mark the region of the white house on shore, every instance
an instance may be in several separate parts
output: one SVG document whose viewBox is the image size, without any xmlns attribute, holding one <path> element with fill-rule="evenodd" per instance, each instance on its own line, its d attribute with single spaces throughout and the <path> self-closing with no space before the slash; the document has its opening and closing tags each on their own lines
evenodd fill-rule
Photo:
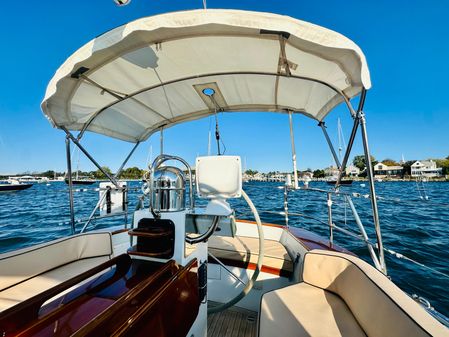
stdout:
<svg viewBox="0 0 449 337">
<path fill-rule="evenodd" d="M 348 176 L 353 177 L 357 177 L 360 173 L 360 169 L 354 165 L 352 164 L 351 164 L 347 166 L 345 172 L 347 177 Z"/>
<path fill-rule="evenodd" d="M 421 161 L 417 161 L 411 165 L 411 176 L 414 177 L 424 176 L 425 177 L 440 177 L 442 174 L 442 168 L 437 168 L 436 164 L 437 163 L 432 160 L 425 160 Z"/>
<path fill-rule="evenodd" d="M 403 171 L 403 167 L 399 165 L 395 166 L 389 166 L 381 162 L 374 165 L 374 175 L 378 177 L 398 177 L 402 176 Z"/>
<path fill-rule="evenodd" d="M 334 177 L 339 175 L 339 170 L 338 168 L 334 166 L 331 166 L 324 169 L 325 175 L 326 176 Z"/>
</svg>

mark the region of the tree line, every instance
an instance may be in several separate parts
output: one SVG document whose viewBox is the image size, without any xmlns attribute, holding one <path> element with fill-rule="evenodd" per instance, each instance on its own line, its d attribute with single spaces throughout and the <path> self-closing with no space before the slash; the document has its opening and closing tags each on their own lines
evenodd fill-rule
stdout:
<svg viewBox="0 0 449 337">
<path fill-rule="evenodd" d="M 378 162 L 375 157 L 371 155 L 371 162 L 373 166 L 380 162 L 388 166 L 403 166 L 403 176 L 411 175 L 411 165 L 418 160 L 410 160 L 403 163 L 399 163 L 391 158 L 386 158 Z M 353 158 L 352 164 L 356 167 L 361 171 L 360 176 L 366 175 L 365 168 L 366 167 L 365 156 L 363 155 L 358 155 Z M 431 159 L 436 163 L 437 167 L 442 168 L 442 175 L 449 175 L 449 155 L 445 158 L 441 159 Z M 311 172 L 315 178 L 324 178 L 326 174 L 324 169 L 317 169 L 313 171 L 310 168 L 302 172 Z M 244 172 L 248 175 L 253 176 L 259 172 L 256 170 L 249 169 Z M 266 173 L 268 175 L 272 175 L 276 173 L 280 173 L 279 171 Z M 299 170 L 298 174 L 302 173 Z"/>
<path fill-rule="evenodd" d="M 137 167 L 130 167 L 125 169 L 120 173 L 119 178 L 122 179 L 141 179 L 146 171 Z M 80 171 L 76 172 L 76 170 L 72 172 L 72 176 L 74 177 L 78 174 L 79 177 L 84 177 L 94 179 L 106 179 L 106 176 L 98 169 L 93 171 Z M 57 177 L 65 176 L 67 174 L 64 172 L 59 172 L 52 170 L 46 170 L 48 171 L 38 173 L 34 172 L 33 173 L 27 172 L 20 175 L 28 175 L 28 174 L 39 177 L 46 177 L 50 179 Z M 114 174 L 111 169 L 107 166 L 102 166 L 102 169 L 109 174 L 112 175 Z"/>
<path fill-rule="evenodd" d="M 120 179 L 141 179 L 146 171 L 135 166 L 124 169 L 119 176 Z M 381 161 L 379 161 L 389 166 L 403 166 L 403 176 L 411 175 L 411 165 L 418 160 L 410 160 L 400 164 L 392 159 L 387 158 Z M 98 169 L 94 171 L 78 171 L 78 177 L 86 177 L 94 179 L 106 179 L 106 176 Z M 52 179 L 55 177 L 65 176 L 65 172 L 57 172 L 53 170 L 49 170 L 39 173 L 34 173 L 26 172 L 21 175 L 31 174 L 40 177 L 45 177 Z M 442 175 L 449 175 L 449 156 L 442 159 L 431 159 L 436 162 L 437 167 L 442 167 Z M 353 158 L 352 164 L 360 169 L 362 177 L 366 166 L 365 161 L 365 155 L 358 155 Z M 303 172 L 312 172 L 315 178 L 325 178 L 325 170 L 321 169 L 313 170 L 309 168 Z M 244 172 L 248 175 L 253 176 L 260 172 L 256 170 L 249 169 Z M 113 173 L 108 166 L 101 167 L 109 174 L 113 175 Z M 373 166 L 379 163 L 374 156 L 371 156 L 371 161 Z M 269 175 L 279 174 L 279 171 L 273 171 L 266 174 Z M 76 171 L 74 171 L 72 176 L 76 176 Z"/>
</svg>

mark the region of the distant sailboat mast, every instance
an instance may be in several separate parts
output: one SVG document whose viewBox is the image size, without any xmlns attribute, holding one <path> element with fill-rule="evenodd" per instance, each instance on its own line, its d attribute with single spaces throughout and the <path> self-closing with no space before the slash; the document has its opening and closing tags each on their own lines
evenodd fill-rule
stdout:
<svg viewBox="0 0 449 337">
<path fill-rule="evenodd" d="M 339 148 L 338 146 L 339 155 L 339 159 L 341 163 L 342 161 L 342 152 L 344 148 L 346 151 L 346 144 L 343 133 L 340 119 L 339 117 L 337 121 L 338 127 L 337 125 L 338 142 Z"/>
</svg>

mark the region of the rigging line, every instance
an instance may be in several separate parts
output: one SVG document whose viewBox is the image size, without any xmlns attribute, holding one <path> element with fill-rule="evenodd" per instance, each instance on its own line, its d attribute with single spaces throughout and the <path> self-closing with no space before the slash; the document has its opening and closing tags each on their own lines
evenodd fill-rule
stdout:
<svg viewBox="0 0 449 337">
<path fill-rule="evenodd" d="M 218 156 L 222 155 L 220 148 L 220 136 L 218 118 L 218 110 L 221 110 L 220 106 L 219 106 L 214 97 L 214 92 L 213 94 L 209 96 L 214 107 L 215 127 L 215 136 L 217 144 Z M 226 147 L 223 142 L 222 140 L 221 142 L 226 150 Z"/>
<path fill-rule="evenodd" d="M 384 247 L 383 250 L 386 252 L 399 259 L 402 259 L 417 265 L 423 268 L 431 271 L 444 277 L 449 279 L 449 275 L 436 269 L 423 264 L 404 255 L 400 253 L 394 251 L 390 249 Z M 339 227 L 334 225 L 334 228 L 340 231 L 341 233 L 346 234 L 354 238 L 358 238 L 360 241 L 364 241 L 367 244 L 377 248 L 377 244 L 375 244 L 368 240 L 366 240 L 362 238 L 351 232 L 344 230 L 343 229 Z"/>
<path fill-rule="evenodd" d="M 227 149 L 225 145 L 225 144 L 221 138 L 220 142 L 221 140 L 221 144 L 222 144 L 224 149 L 223 150 L 222 156 L 223 155 L 226 153 Z"/>
<path fill-rule="evenodd" d="M 427 266 L 404 255 L 396 252 L 390 249 L 384 247 L 384 251 L 390 254 L 399 259 L 403 259 L 407 261 L 417 265 L 423 268 L 431 271 L 444 277 L 449 279 L 449 275 L 434 268 Z M 339 227 L 334 224 L 334 228 L 344 234 L 357 239 L 366 243 L 372 246 L 377 247 L 377 245 L 368 240 L 366 240 L 355 234 L 351 232 Z M 299 216 L 315 220 L 316 221 L 327 226 L 328 224 L 320 219 L 316 218 L 300 213 L 290 213 L 289 211 L 289 215 L 295 216 Z M 273 214 L 284 215 L 284 212 L 264 211 L 259 211 L 262 213 L 269 213 Z M 239 216 L 245 215 L 250 213 L 243 213 Z"/>
<path fill-rule="evenodd" d="M 449 275 L 436 269 L 425 265 L 402 254 L 394 251 L 390 249 L 388 249 L 384 247 L 384 251 L 385 251 L 399 259 L 403 259 L 410 262 L 420 266 L 421 267 L 425 269 L 429 270 L 442 276 L 449 279 Z"/>
<path fill-rule="evenodd" d="M 337 195 L 349 195 L 354 198 L 363 199 L 370 199 L 370 194 L 364 194 L 357 192 L 348 193 L 342 192 L 335 193 L 335 191 L 327 190 L 323 190 L 314 188 L 310 188 L 306 189 L 301 188 L 297 190 L 303 191 L 308 193 L 313 192 L 327 193 L 331 192 Z M 386 202 L 403 203 L 403 204 L 410 203 L 418 203 L 422 204 L 422 199 L 413 199 L 405 200 L 398 198 L 392 198 L 384 197 L 380 195 L 377 195 L 377 200 L 382 202 Z M 449 207 L 449 203 L 438 202 L 430 200 L 426 200 L 426 203 L 428 203 L 445 207 Z"/>
<path fill-rule="evenodd" d="M 402 259 L 415 264 L 425 269 L 429 270 L 442 276 L 449 279 L 449 275 L 434 268 L 427 266 L 400 253 L 394 251 L 383 246 L 383 250 L 388 253 L 399 259 Z M 353 233 L 343 229 L 335 225 L 334 224 L 334 228 L 343 233 L 355 238 L 368 244 L 374 247 L 377 247 L 377 245 L 368 240 L 366 240 Z M 321 220 L 312 216 L 308 216 L 302 213 L 289 212 L 289 215 L 294 216 L 298 216 L 307 218 L 312 219 L 318 222 L 327 226 L 328 224 Z M 285 214 L 284 212 L 266 211 L 260 211 L 258 212 L 265 213 L 277 214 L 281 215 Z"/>
<path fill-rule="evenodd" d="M 174 115 L 169 101 L 168 96 L 166 91 L 165 86 L 158 73 L 156 69 L 154 69 L 154 71 L 161 84 L 167 104 L 168 108 L 173 119 L 174 117 Z"/>
<path fill-rule="evenodd" d="M 209 121 L 208 138 L 207 155 L 210 156 L 211 154 L 211 137 L 212 121 L 212 117 L 209 117 Z"/>
<path fill-rule="evenodd" d="M 218 122 L 217 110 L 216 105 L 214 110 L 215 120 L 215 124 L 216 122 L 215 129 L 215 136 L 217 144 L 217 149 L 219 157 L 221 155 L 220 150 L 220 136 Z"/>
<path fill-rule="evenodd" d="M 384 246 L 383 250 L 388 253 L 397 258 L 398 259 L 402 259 L 417 265 L 423 268 L 431 271 L 444 277 L 449 279 L 449 275 L 436 269 L 423 264 L 400 253 L 394 251 L 385 247 Z M 361 241 L 363 241 L 367 244 L 368 244 L 377 248 L 377 244 L 375 244 L 368 240 L 361 238 L 354 234 L 354 233 L 343 230 L 337 226 L 333 227 L 343 233 L 355 238 L 357 238 Z"/>
</svg>

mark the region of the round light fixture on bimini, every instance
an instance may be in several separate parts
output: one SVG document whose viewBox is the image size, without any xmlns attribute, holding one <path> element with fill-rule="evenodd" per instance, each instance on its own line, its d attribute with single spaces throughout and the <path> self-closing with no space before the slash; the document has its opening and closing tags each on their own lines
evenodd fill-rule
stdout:
<svg viewBox="0 0 449 337">
<path fill-rule="evenodd" d="M 202 90 L 203 94 L 205 94 L 205 95 L 210 97 L 214 95 L 215 94 L 215 90 L 211 88 L 206 88 Z"/>
<path fill-rule="evenodd" d="M 131 1 L 132 0 L 114 0 L 114 2 L 115 2 L 117 6 L 124 6 L 128 5 Z"/>
</svg>

